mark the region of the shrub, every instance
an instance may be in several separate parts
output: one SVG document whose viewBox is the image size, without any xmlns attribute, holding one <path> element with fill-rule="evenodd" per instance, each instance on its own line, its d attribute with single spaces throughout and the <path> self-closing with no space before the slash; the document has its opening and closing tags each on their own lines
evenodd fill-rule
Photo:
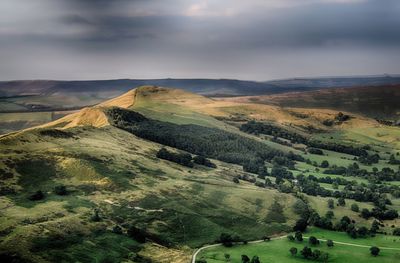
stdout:
<svg viewBox="0 0 400 263">
<path fill-rule="evenodd" d="M 312 245 L 318 245 L 320 243 L 318 239 L 314 236 L 311 236 L 309 239 L 309 243 Z"/>
<path fill-rule="evenodd" d="M 44 199 L 45 195 L 44 194 L 41 190 L 36 191 L 34 194 L 33 194 L 29 196 L 29 200 L 34 201 L 38 201 Z"/>
<path fill-rule="evenodd" d="M 351 206 L 351 210 L 355 212 L 359 212 L 359 206 L 355 203 L 354 202 Z"/>
<path fill-rule="evenodd" d="M 327 246 L 329 247 L 333 247 L 334 245 L 334 244 L 333 240 L 329 240 L 331 239 L 327 240 Z"/>
<path fill-rule="evenodd" d="M 375 257 L 379 255 L 380 249 L 378 247 L 374 246 L 370 248 L 370 251 L 371 255 L 375 256 Z"/>
<path fill-rule="evenodd" d="M 66 186 L 62 185 L 58 185 L 60 186 L 56 186 L 54 189 L 54 192 L 58 195 L 68 195 L 68 192 Z"/>
<path fill-rule="evenodd" d="M 128 236 L 132 238 L 140 243 L 145 243 L 146 241 L 146 232 L 143 230 L 136 227 L 132 225 L 133 226 L 130 226 L 127 232 Z"/>
<path fill-rule="evenodd" d="M 118 234 L 122 234 L 123 232 L 122 233 L 122 229 L 119 225 L 115 225 L 112 230 L 113 233 Z"/>
<path fill-rule="evenodd" d="M 219 238 L 219 242 L 223 244 L 226 247 L 232 247 L 233 245 L 233 241 L 234 241 L 231 235 L 226 233 L 221 233 L 220 237 Z"/>
<path fill-rule="evenodd" d="M 296 240 L 302 242 L 303 241 L 303 237 L 301 232 L 299 231 L 298 230 L 295 234 L 295 236 Z"/>
</svg>

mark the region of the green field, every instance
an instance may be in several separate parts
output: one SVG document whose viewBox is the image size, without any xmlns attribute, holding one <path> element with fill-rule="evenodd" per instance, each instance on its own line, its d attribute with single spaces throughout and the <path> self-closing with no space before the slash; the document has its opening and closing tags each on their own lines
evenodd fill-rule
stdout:
<svg viewBox="0 0 400 263">
<path fill-rule="evenodd" d="M 331 239 L 335 241 L 349 243 L 368 247 L 362 247 L 340 244 L 336 244 L 331 248 L 326 247 L 326 242 L 321 241 L 320 245 L 309 245 L 306 238 L 303 242 L 290 241 L 285 237 L 280 239 L 253 244 L 241 245 L 235 245 L 230 248 L 220 246 L 206 249 L 200 252 L 196 259 L 204 258 L 209 263 L 226 262 L 225 255 L 229 253 L 232 263 L 241 263 L 241 255 L 248 255 L 250 259 L 254 256 L 258 256 L 261 262 L 314 262 L 309 260 L 305 260 L 299 253 L 304 246 L 308 246 L 314 249 L 329 253 L 329 262 L 398 262 L 400 255 L 400 237 L 386 236 L 378 236 L 374 238 L 360 239 L 352 239 L 342 233 L 333 232 L 317 229 L 313 229 L 303 235 L 307 237 L 312 235 L 320 239 Z M 374 257 L 370 254 L 369 247 L 374 245 L 382 248 L 379 256 Z M 289 251 L 290 247 L 296 247 L 299 251 L 296 256 L 292 256 Z M 397 250 L 383 249 L 383 247 L 395 248 Z"/>
</svg>

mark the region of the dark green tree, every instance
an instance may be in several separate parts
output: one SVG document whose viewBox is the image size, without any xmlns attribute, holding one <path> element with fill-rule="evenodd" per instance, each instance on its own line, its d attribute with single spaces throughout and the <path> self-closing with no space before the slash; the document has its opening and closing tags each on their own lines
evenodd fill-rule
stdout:
<svg viewBox="0 0 400 263">
<path fill-rule="evenodd" d="M 380 249 L 378 247 L 374 246 L 370 248 L 370 252 L 372 256 L 373 255 L 375 257 L 379 255 Z"/>
</svg>

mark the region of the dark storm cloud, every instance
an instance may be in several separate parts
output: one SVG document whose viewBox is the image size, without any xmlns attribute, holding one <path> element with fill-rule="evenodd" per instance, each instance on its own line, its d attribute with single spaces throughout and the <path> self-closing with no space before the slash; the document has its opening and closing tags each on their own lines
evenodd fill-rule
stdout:
<svg viewBox="0 0 400 263">
<path fill-rule="evenodd" d="M 393 0 L 253 0 L 249 1 L 235 0 L 210 1 L 204 0 L 37 0 L 34 4 L 28 0 L 4 0 L 5 17 L 0 18 L 0 55 L 10 62 L 0 66 L 0 77 L 4 79 L 34 77 L 63 78 L 156 77 L 230 77 L 266 79 L 270 78 L 309 75 L 367 74 L 388 72 L 398 74 L 400 47 L 400 2 Z M 72 66 L 76 68 L 84 64 L 86 70 L 84 76 L 81 70 L 65 73 Z M 49 68 L 45 73 L 36 71 Z M 34 67 L 39 61 L 43 64 L 38 67 Z"/>
</svg>

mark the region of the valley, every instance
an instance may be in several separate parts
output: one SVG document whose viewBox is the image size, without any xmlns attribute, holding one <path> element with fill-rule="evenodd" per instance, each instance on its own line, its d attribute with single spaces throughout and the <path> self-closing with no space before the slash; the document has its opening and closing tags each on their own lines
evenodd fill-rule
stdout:
<svg viewBox="0 0 400 263">
<path fill-rule="evenodd" d="M 0 136 L 0 261 L 16 262 L 190 262 L 196 249 L 207 244 L 225 243 L 199 252 L 194 262 L 243 262 L 241 255 L 258 256 L 261 262 L 324 262 L 322 256 L 304 258 L 300 252 L 306 245 L 329 254 L 327 262 L 349 262 L 359 260 L 366 262 L 396 262 L 400 256 L 400 251 L 384 247 L 399 248 L 400 222 L 400 131 L 398 126 L 383 124 L 363 109 L 359 111 L 351 107 L 286 102 L 282 99 L 269 101 L 274 96 L 287 98 L 287 94 L 251 97 L 207 97 L 184 90 L 150 85 L 142 86 L 89 105 L 82 105 L 82 109 L 64 113 L 56 118 L 40 116 L 46 120 Z M 306 237 L 314 236 L 322 241 L 319 245 L 308 245 L 309 240 L 299 241 L 288 240 L 287 235 L 295 235 L 298 230 Z M 393 120 L 397 107 L 387 103 L 390 114 L 385 116 Z M 374 245 L 382 249 L 375 258 L 368 249 Z M 328 238 L 337 243 L 331 249 L 325 245 Z M 293 257 L 289 250 L 294 246 L 299 252 Z M 365 246 L 360 247 L 346 245 L 339 242 Z M 249 240 L 265 240 L 252 244 Z M 300 96 L 309 97 L 305 90 Z"/>
</svg>

